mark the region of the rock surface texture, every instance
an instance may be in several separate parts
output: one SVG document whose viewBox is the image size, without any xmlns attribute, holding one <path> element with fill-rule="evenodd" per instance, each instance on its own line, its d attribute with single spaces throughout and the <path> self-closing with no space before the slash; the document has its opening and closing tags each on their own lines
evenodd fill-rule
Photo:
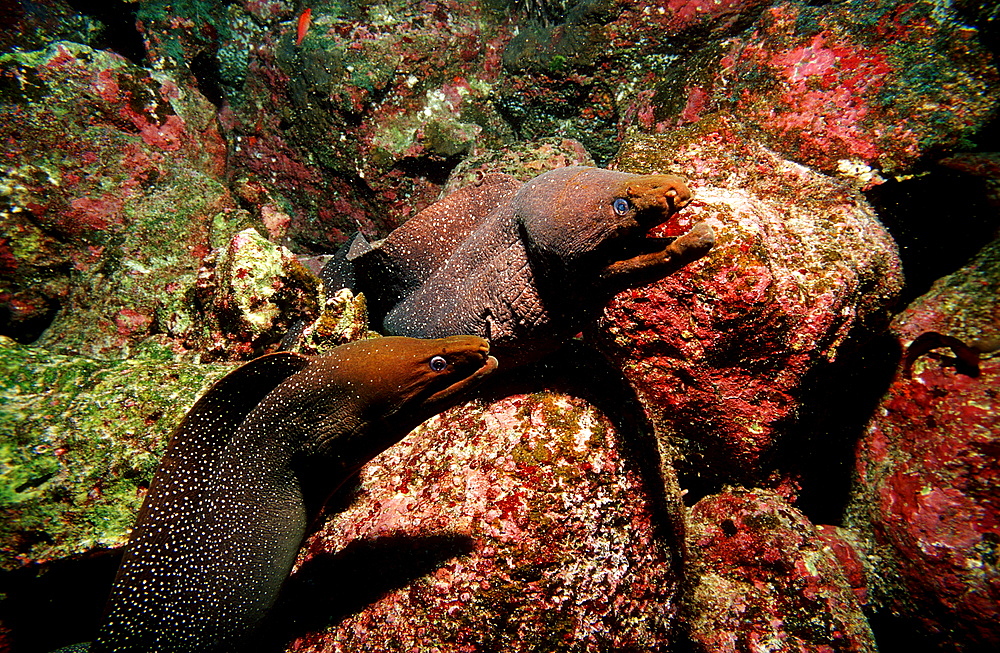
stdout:
<svg viewBox="0 0 1000 653">
<path fill-rule="evenodd" d="M 289 651 L 403 651 L 430 649 L 442 651 L 537 651 L 662 650 L 675 640 L 678 583 L 675 550 L 661 534 L 647 484 L 629 455 L 630 446 L 605 417 L 581 399 L 545 391 L 456 408 L 428 422 L 398 446 L 385 452 L 361 472 L 361 492 L 347 509 L 333 516 L 303 549 L 295 589 L 309 588 L 316 605 L 300 614 L 301 605 L 289 610 L 300 620 L 299 628 L 326 626 L 317 632 L 297 637 Z M 346 596 L 335 588 L 347 584 L 364 588 L 360 596 Z"/>
<path fill-rule="evenodd" d="M 361 471 L 360 485 L 342 495 L 299 556 L 297 572 L 261 641 L 273 651 L 848 651 L 975 652 L 1000 648 L 998 420 L 1000 142 L 997 14 L 992 4 L 967 0 L 658 0 L 352 0 L 0 1 L 0 651 L 47 651 L 92 637 L 114 562 L 170 433 L 203 389 L 237 363 L 276 349 L 292 325 L 304 325 L 296 350 L 308 354 L 370 336 L 370 297 L 323 286 L 315 273 L 352 231 L 377 240 L 446 194 L 502 171 L 522 182 L 554 168 L 577 165 L 682 176 L 694 198 L 654 235 L 672 239 L 706 219 L 717 235 L 711 253 L 659 282 L 624 291 L 557 351 L 427 424 Z"/>
<path fill-rule="evenodd" d="M 704 652 L 778 650 L 821 651 L 825 650 L 871 652 L 877 650 L 870 628 L 835 553 L 812 523 L 778 494 L 767 490 L 731 489 L 701 500 L 691 509 L 690 530 L 692 561 L 688 569 L 693 586 L 686 607 L 691 621 L 691 638 Z"/>
<path fill-rule="evenodd" d="M 629 171 L 672 170 L 692 180 L 694 199 L 681 216 L 692 221 L 707 220 L 716 231 L 716 245 L 705 258 L 652 285 L 623 292 L 611 302 L 593 335 L 599 346 L 622 367 L 666 436 L 677 440 L 698 474 L 750 479 L 765 470 L 776 441 L 793 425 L 805 376 L 834 358 L 854 334 L 866 334 L 888 320 L 888 310 L 902 283 L 895 245 L 864 198 L 853 188 L 783 158 L 724 120 L 700 128 L 681 131 L 666 137 L 645 137 L 627 143 L 619 156 L 619 167 Z M 676 235 L 688 225 L 667 226 L 667 235 Z"/>
<path fill-rule="evenodd" d="M 956 650 L 986 650 L 1000 645 L 1000 635 L 996 628 L 1000 598 L 1000 571 L 997 554 L 1000 549 L 1000 464 L 996 455 L 1000 439 L 1000 364 L 996 351 L 1000 325 L 1000 241 L 988 244 L 968 266 L 941 280 L 895 319 L 891 330 L 907 345 L 922 333 L 934 331 L 989 350 L 981 355 L 977 377 L 956 369 L 954 353 L 946 348 L 929 351 L 914 361 L 909 377 L 900 372 L 877 409 L 858 448 L 853 525 L 870 534 L 877 546 L 876 573 L 886 584 L 880 589 L 897 610 L 914 616 Z"/>
</svg>

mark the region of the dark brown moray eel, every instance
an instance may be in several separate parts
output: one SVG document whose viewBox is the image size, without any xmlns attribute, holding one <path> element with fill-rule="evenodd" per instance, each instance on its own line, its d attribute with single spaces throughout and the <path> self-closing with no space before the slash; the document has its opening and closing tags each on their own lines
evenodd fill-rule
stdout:
<svg viewBox="0 0 1000 653">
<path fill-rule="evenodd" d="M 489 338 L 503 367 L 534 361 L 562 344 L 600 311 L 612 295 L 622 290 L 661 278 L 709 252 L 714 243 L 714 232 L 703 222 L 676 240 L 647 238 L 645 234 L 691 200 L 691 192 L 679 178 L 667 175 L 638 175 L 589 167 L 569 167 L 549 171 L 524 184 L 505 174 L 486 174 L 478 183 L 455 192 L 411 218 L 382 241 L 370 243 L 359 235 L 330 260 L 322 274 L 326 288 L 334 290 L 346 287 L 365 294 L 373 327 L 389 334 L 426 338 L 467 332 Z"/>
<path fill-rule="evenodd" d="M 237 651 L 274 603 L 310 525 L 332 492 L 366 462 L 398 441 L 421 422 L 457 402 L 497 367 L 487 342 L 471 335 L 431 340 L 391 337 L 349 343 L 320 358 L 283 353 L 264 356 L 244 365 L 219 381 L 194 405 L 176 430 L 153 480 L 117 574 L 105 617 L 91 651 Z"/>
</svg>

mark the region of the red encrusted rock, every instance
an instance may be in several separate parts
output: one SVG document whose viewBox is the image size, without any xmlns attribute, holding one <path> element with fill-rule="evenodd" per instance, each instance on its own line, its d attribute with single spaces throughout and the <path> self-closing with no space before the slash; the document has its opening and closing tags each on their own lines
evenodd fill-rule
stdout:
<svg viewBox="0 0 1000 653">
<path fill-rule="evenodd" d="M 1000 77 L 988 51 L 980 44 L 977 32 L 958 19 L 950 10 L 932 2 L 854 1 L 814 5 L 786 2 L 775 4 L 762 14 L 754 29 L 738 38 L 718 61 L 714 80 L 706 86 L 693 81 L 686 90 L 688 107 L 698 105 L 698 110 L 682 119 L 689 120 L 712 110 L 724 110 L 763 130 L 770 144 L 789 158 L 829 172 L 845 171 L 860 165 L 897 173 L 909 169 L 924 155 L 957 146 L 963 138 L 971 137 L 991 118 L 1000 100 Z"/>
<path fill-rule="evenodd" d="M 61 41 L 42 51 L 0 54 L 0 72 L 6 100 L 0 107 L 0 153 L 5 163 L 0 175 L 0 314 L 9 313 L 0 329 L 24 342 L 32 340 L 56 318 L 45 334 L 45 346 L 99 356 L 122 357 L 158 331 L 157 311 L 190 290 L 202 260 L 212 249 L 212 236 L 218 236 L 236 207 L 223 182 L 224 145 L 216 129 L 214 109 L 195 90 L 179 88 L 169 76 L 136 67 L 115 54 Z"/>
<path fill-rule="evenodd" d="M 489 101 L 490 87 L 500 73 L 499 54 L 510 33 L 500 16 L 485 10 L 481 3 L 449 2 L 387 2 L 346 11 L 314 6 L 304 37 L 297 43 L 297 21 L 289 20 L 252 38 L 248 66 L 237 99 L 221 113 L 221 121 L 230 138 L 233 174 L 260 184 L 289 204 L 291 220 L 289 235 L 301 249 L 327 250 L 346 239 L 346 234 L 359 229 L 371 236 L 384 234 L 436 199 L 448 172 L 460 159 L 484 145 L 498 146 L 513 135 Z"/>
<path fill-rule="evenodd" d="M 532 651 L 665 650 L 673 638 L 678 584 L 670 553 L 656 539 L 653 512 L 638 471 L 625 455 L 621 437 L 604 417 L 580 399 L 545 392 L 531 395 L 512 395 L 484 405 L 469 404 L 439 415 L 365 467 L 361 472 L 362 492 L 350 507 L 333 517 L 306 545 L 293 583 L 307 583 L 309 596 L 300 599 L 316 609 L 330 629 L 299 636 L 290 651 Z M 325 561 L 337 574 L 324 580 L 318 573 Z M 291 610 L 302 623 L 299 607 Z"/>
<path fill-rule="evenodd" d="M 987 246 L 967 267 L 941 280 L 893 321 L 892 329 L 906 345 L 922 333 L 935 332 L 950 336 L 982 350 L 978 377 L 957 370 L 951 350 L 928 351 L 913 360 L 911 376 L 898 375 L 880 404 L 858 449 L 852 524 L 870 533 L 879 548 L 879 574 L 887 584 L 880 598 L 894 609 L 914 615 L 954 650 L 974 651 L 1000 648 L 1000 461 L 1000 358 L 995 350 L 1000 334 L 1000 240 Z"/>
<path fill-rule="evenodd" d="M 835 554 L 808 519 L 776 493 L 764 490 L 730 489 L 701 500 L 691 509 L 689 527 L 691 588 L 685 609 L 688 615 L 691 639 L 706 653 L 719 653 L 729 651 L 804 651 L 822 653 L 837 651 L 876 652 L 872 633 Z"/>
<path fill-rule="evenodd" d="M 602 165 L 614 155 L 624 134 L 636 127 L 648 131 L 661 131 L 668 125 L 662 121 L 681 93 L 674 81 L 699 65 L 690 59 L 690 52 L 706 41 L 716 44 L 738 33 L 754 20 L 768 0 L 675 0 L 654 3 L 629 0 L 613 2 L 581 2 L 553 3 L 560 14 L 546 25 L 530 18 L 523 21 L 503 53 L 504 75 L 498 80 L 497 101 L 522 137 L 535 139 L 558 133 L 581 141 Z"/>
<path fill-rule="evenodd" d="M 651 285 L 626 291 L 615 297 L 591 335 L 635 385 L 650 414 L 667 435 L 682 439 L 689 466 L 708 476 L 753 477 L 779 437 L 794 419 L 805 375 L 833 359 L 850 338 L 887 323 L 887 311 L 902 282 L 895 245 L 865 200 L 848 186 L 781 157 L 746 135 L 733 124 L 719 121 L 712 126 L 633 141 L 624 147 L 617 168 L 637 173 L 672 172 L 686 177 L 695 197 L 663 230 L 664 235 L 677 235 L 695 221 L 706 220 L 716 228 L 717 244 L 706 257 Z"/>
</svg>

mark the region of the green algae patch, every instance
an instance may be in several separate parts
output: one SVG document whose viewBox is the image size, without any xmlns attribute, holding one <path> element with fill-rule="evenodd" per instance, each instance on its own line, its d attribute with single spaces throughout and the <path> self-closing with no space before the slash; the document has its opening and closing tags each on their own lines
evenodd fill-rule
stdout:
<svg viewBox="0 0 1000 653">
<path fill-rule="evenodd" d="M 1 339 L 0 348 L 0 568 L 7 569 L 98 548 L 123 545 L 153 473 L 173 429 L 197 398 L 234 366 L 186 364 L 157 360 L 99 361 L 88 358 L 57 355 Z"/>
</svg>

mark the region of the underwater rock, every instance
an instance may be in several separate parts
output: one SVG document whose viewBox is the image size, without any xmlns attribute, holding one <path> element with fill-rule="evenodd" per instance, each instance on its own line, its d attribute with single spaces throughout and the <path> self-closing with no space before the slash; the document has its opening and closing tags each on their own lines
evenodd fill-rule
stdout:
<svg viewBox="0 0 1000 653">
<path fill-rule="evenodd" d="M 630 132 L 661 133 L 720 111 L 761 129 L 768 143 L 786 158 L 830 172 L 857 178 L 862 186 L 880 183 L 879 170 L 898 174 L 911 170 L 921 157 L 959 146 L 987 123 L 1000 103 L 1000 78 L 981 34 L 950 7 L 927 1 L 881 0 L 877 2 L 803 3 L 796 2 L 676 0 L 666 3 L 588 1 L 575 3 L 557 21 L 522 25 L 503 53 L 504 73 L 497 86 L 498 102 L 504 116 L 524 139 L 559 133 L 580 140 L 603 166 Z"/>
<path fill-rule="evenodd" d="M 126 357 L 146 342 L 169 348 L 179 344 L 163 338 L 157 312 L 175 302 L 182 302 L 196 283 L 197 272 L 216 239 L 226 240 L 246 218 L 237 208 L 224 183 L 224 145 L 216 129 L 214 108 L 196 92 L 179 87 L 169 76 L 136 67 L 115 54 L 61 41 L 42 51 L 0 54 L 0 73 L 5 101 L 0 106 L 0 149 L 6 165 L 0 173 L 0 298 L 3 333 L 25 343 L 34 340 L 47 329 L 39 344 L 57 350 L 110 358 Z"/>
<path fill-rule="evenodd" d="M 25 51 L 41 49 L 55 41 L 67 40 L 93 46 L 95 41 L 101 39 L 101 26 L 91 17 L 78 14 L 67 0 L 35 0 L 29 4 L 18 2 L 4 2 L 0 7 L 4 17 L 0 24 L 0 52 L 9 52 L 15 49 Z"/>
<path fill-rule="evenodd" d="M 951 350 L 928 351 L 913 360 L 910 378 L 898 373 L 874 415 L 857 449 L 856 476 L 849 524 L 870 537 L 877 555 L 873 558 L 880 583 L 874 587 L 879 602 L 897 612 L 913 616 L 953 651 L 991 650 L 1000 646 L 1000 463 L 997 455 L 1000 450 L 1000 317 L 1000 240 L 985 247 L 968 266 L 941 280 L 893 320 L 892 332 L 906 345 L 928 331 L 945 334 L 981 351 L 978 377 L 958 366 Z"/>
<path fill-rule="evenodd" d="M 628 451 L 635 443 L 625 443 L 606 418 L 582 400 L 557 393 L 544 392 L 464 405 L 434 418 L 361 470 L 361 490 L 349 507 L 333 516 L 306 545 L 284 607 L 295 651 L 536 651 L 666 650 L 676 620 L 678 581 L 669 542 L 657 539 L 658 525 L 646 485 Z"/>
<path fill-rule="evenodd" d="M 150 479 L 171 432 L 198 395 L 233 367 L 225 365 L 198 365 L 151 359 L 110 362 L 60 355 L 0 338 L 0 452 L 0 569 L 8 570 L 96 549 L 119 546 L 125 542 Z"/>
<path fill-rule="evenodd" d="M 560 16 L 546 23 L 536 20 L 523 21 L 503 52 L 504 73 L 497 83 L 497 102 L 504 117 L 522 138 L 533 139 L 557 133 L 582 141 L 601 166 L 614 156 L 623 136 L 633 127 L 654 130 L 663 106 L 675 103 L 681 91 L 668 81 L 691 68 L 690 53 L 697 43 L 722 41 L 740 32 L 754 20 L 768 0 L 674 0 L 664 3 L 626 1 L 588 0 L 570 3 Z"/>
<path fill-rule="evenodd" d="M 204 294 L 211 307 L 205 318 L 210 337 L 202 346 L 202 361 L 216 358 L 245 359 L 260 355 L 269 345 L 273 344 L 296 322 L 305 316 L 317 316 L 319 279 L 298 261 L 290 251 L 265 239 L 252 227 L 234 235 L 226 247 L 221 250 L 214 268 L 200 279 L 199 293 Z"/>
<path fill-rule="evenodd" d="M 453 169 L 441 192 L 442 197 L 482 180 L 484 175 L 490 173 L 501 173 L 511 176 L 524 183 L 542 173 L 556 168 L 572 166 L 594 166 L 593 160 L 581 143 L 572 139 L 557 137 L 549 137 L 533 141 L 512 143 L 496 149 L 480 151 L 466 158 Z"/>
<path fill-rule="evenodd" d="M 859 183 L 868 186 L 879 183 L 878 170 L 899 174 L 910 170 L 922 157 L 955 147 L 974 135 L 993 115 L 1000 101 L 1000 74 L 975 30 L 948 8 L 934 2 L 854 1 L 814 5 L 781 1 L 766 9 L 752 29 L 734 40 L 726 52 L 709 64 L 716 67 L 713 80 L 704 85 L 694 81 L 686 88 L 687 108 L 696 103 L 699 109 L 684 120 L 720 110 L 762 130 L 768 143 L 787 158 L 816 167 L 824 172 L 863 177 Z"/>
<path fill-rule="evenodd" d="M 717 233 L 716 246 L 703 258 L 649 286 L 623 291 L 612 300 L 597 326 L 587 333 L 621 368 L 636 387 L 652 419 L 683 453 L 682 470 L 707 478 L 755 478 L 777 441 L 794 422 L 805 375 L 837 357 L 840 347 L 887 324 L 888 310 L 903 284 L 895 245 L 863 197 L 850 186 L 784 159 L 748 136 L 734 123 L 720 120 L 668 135 L 639 138 L 624 146 L 617 168 L 638 173 L 669 169 L 688 179 L 694 195 L 691 203 L 678 216 L 684 223 L 667 224 L 661 235 L 673 236 L 684 232 L 694 222 L 707 220 Z"/>
<path fill-rule="evenodd" d="M 346 234 L 359 229 L 368 236 L 383 235 L 434 200 L 453 166 L 480 146 L 498 146 L 512 134 L 489 101 L 491 86 L 500 70 L 499 53 L 509 34 L 503 20 L 476 4 L 450 0 L 429 6 L 411 2 L 359 3 L 355 6 L 329 4 L 312 8 L 308 29 L 298 45 L 294 16 L 255 38 L 244 81 L 231 95 L 229 105 L 221 112 L 222 122 L 232 144 L 230 161 L 235 175 L 260 184 L 290 204 L 290 238 L 302 249 L 325 252 L 344 241 Z"/>
<path fill-rule="evenodd" d="M 297 337 L 292 342 L 284 341 L 282 349 L 307 354 L 324 354 L 334 347 L 356 340 L 372 337 L 379 337 L 379 334 L 369 329 L 367 303 L 363 295 L 355 296 L 350 289 L 344 288 L 330 294 L 321 283 L 319 299 L 319 315 L 312 321 L 302 325 Z"/>
<path fill-rule="evenodd" d="M 692 577 L 685 607 L 691 640 L 704 652 L 777 650 L 876 652 L 876 647 L 870 627 L 835 554 L 813 524 L 781 496 L 768 490 L 732 488 L 700 500 L 691 508 L 689 523 L 690 561 L 686 570 Z"/>
</svg>

